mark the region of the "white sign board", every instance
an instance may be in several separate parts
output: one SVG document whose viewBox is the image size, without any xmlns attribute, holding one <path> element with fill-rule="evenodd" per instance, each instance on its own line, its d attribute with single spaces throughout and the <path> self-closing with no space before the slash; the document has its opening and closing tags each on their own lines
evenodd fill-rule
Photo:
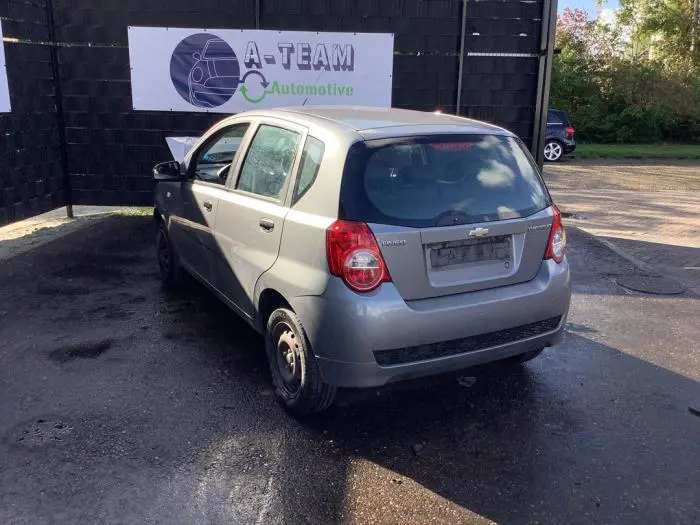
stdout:
<svg viewBox="0 0 700 525">
<path fill-rule="evenodd" d="M 7 77 L 7 72 L 5 58 L 3 38 L 2 25 L 0 20 L 0 113 L 11 111 L 11 107 L 9 93 L 9 89 Z"/>
<path fill-rule="evenodd" d="M 256 30 L 206 30 L 141 27 L 130 27 L 128 31 L 133 105 L 134 110 L 149 110 L 235 113 L 256 108 L 280 106 L 334 104 L 390 107 L 391 103 L 393 60 L 393 34 L 329 33 Z"/>
</svg>

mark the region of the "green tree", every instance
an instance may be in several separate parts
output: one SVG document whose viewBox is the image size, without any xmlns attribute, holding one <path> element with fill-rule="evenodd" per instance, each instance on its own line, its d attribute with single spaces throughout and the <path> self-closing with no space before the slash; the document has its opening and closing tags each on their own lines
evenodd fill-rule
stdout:
<svg viewBox="0 0 700 525">
<path fill-rule="evenodd" d="M 663 58 L 650 54 L 644 44 L 640 44 L 639 30 L 618 23 L 612 25 L 590 20 L 584 11 L 567 9 L 557 20 L 557 44 L 562 53 L 556 57 L 553 69 L 550 106 L 568 111 L 580 140 L 596 142 L 697 142 L 700 138 L 700 76 L 693 65 L 682 67 L 683 62 L 688 63 L 689 55 L 674 55 L 671 46 L 665 47 Z M 624 37 L 624 33 L 635 35 L 632 39 Z"/>
<path fill-rule="evenodd" d="M 632 39 L 646 46 L 650 52 L 650 58 L 660 60 L 666 67 L 677 70 L 700 70 L 700 0 L 620 0 L 619 20 L 633 28 Z"/>
</svg>

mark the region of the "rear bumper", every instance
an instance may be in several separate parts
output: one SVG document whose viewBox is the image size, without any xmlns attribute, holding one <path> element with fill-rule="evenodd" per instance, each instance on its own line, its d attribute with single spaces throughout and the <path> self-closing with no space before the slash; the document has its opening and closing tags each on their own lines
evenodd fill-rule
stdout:
<svg viewBox="0 0 700 525">
<path fill-rule="evenodd" d="M 574 153 L 576 149 L 576 143 L 574 139 L 567 139 L 563 141 L 563 149 L 564 155 L 569 155 Z"/>
<path fill-rule="evenodd" d="M 390 282 L 369 294 L 361 295 L 352 292 L 337 278 L 331 279 L 325 293 L 320 296 L 297 297 L 291 305 L 301 319 L 318 360 L 323 379 L 333 385 L 344 387 L 373 387 L 396 381 L 455 370 L 505 358 L 555 344 L 561 339 L 570 301 L 570 279 L 568 263 L 559 264 L 544 260 L 536 277 L 529 282 L 481 291 L 409 302 L 404 301 Z"/>
</svg>

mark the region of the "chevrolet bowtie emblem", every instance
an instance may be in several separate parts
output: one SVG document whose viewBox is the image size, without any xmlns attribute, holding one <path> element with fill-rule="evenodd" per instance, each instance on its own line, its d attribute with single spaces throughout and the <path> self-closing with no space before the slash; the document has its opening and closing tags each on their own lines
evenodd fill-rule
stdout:
<svg viewBox="0 0 700 525">
<path fill-rule="evenodd" d="M 468 236 L 469 237 L 477 237 L 477 238 L 485 236 L 488 232 L 489 230 L 486 228 L 480 228 L 480 227 L 469 231 Z"/>
</svg>

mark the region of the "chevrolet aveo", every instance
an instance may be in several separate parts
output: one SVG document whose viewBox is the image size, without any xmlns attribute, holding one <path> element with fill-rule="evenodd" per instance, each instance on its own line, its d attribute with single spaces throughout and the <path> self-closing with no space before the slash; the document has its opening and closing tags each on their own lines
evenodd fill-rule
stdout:
<svg viewBox="0 0 700 525">
<path fill-rule="evenodd" d="M 200 139 L 181 164 L 169 161 L 153 168 L 156 185 L 157 254 L 163 280 L 174 284 L 185 270 L 208 287 L 265 338 L 265 346 L 276 394 L 287 410 L 301 416 L 330 407 L 338 387 L 375 387 L 391 382 L 463 368 L 491 361 L 526 362 L 561 339 L 570 301 L 570 276 L 566 255 L 566 237 L 560 213 L 551 200 L 535 163 L 519 139 L 503 128 L 459 117 L 403 110 L 350 107 L 304 107 L 245 112 L 219 122 Z"/>
</svg>

